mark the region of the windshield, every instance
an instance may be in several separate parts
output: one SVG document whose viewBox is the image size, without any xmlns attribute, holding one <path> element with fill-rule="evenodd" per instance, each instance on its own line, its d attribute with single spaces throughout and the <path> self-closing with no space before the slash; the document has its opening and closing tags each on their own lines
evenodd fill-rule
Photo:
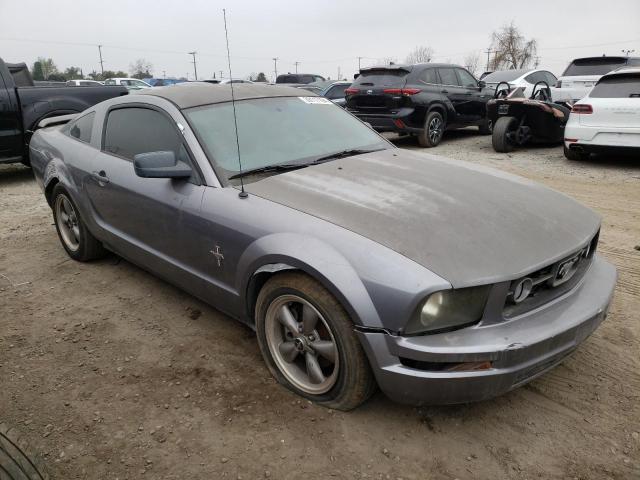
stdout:
<svg viewBox="0 0 640 480">
<path fill-rule="evenodd" d="M 626 58 L 620 57 L 598 57 L 594 58 L 576 59 L 569 65 L 562 76 L 603 75 L 612 71 L 626 64 Z"/>
<path fill-rule="evenodd" d="M 640 74 L 620 74 L 603 79 L 594 87 L 589 96 L 593 98 L 635 98 L 640 99 Z"/>
<path fill-rule="evenodd" d="M 393 148 L 390 144 L 370 128 L 328 100 L 322 97 L 275 97 L 239 101 L 235 103 L 242 165 L 244 171 L 276 165 L 311 162 L 321 157 L 342 151 L 355 149 L 372 150 Z M 229 178 L 239 172 L 232 102 L 190 108 L 184 112 L 212 163 Z"/>
<path fill-rule="evenodd" d="M 494 72 L 484 77 L 483 80 L 487 83 L 509 82 L 515 80 L 523 75 L 529 71 L 527 70 L 507 70 L 505 71 L 500 71 Z"/>
</svg>

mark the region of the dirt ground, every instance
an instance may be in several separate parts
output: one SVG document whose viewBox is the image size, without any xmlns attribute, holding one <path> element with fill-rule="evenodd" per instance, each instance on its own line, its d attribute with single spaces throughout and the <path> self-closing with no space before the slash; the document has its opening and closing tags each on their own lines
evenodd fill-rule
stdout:
<svg viewBox="0 0 640 480">
<path fill-rule="evenodd" d="M 640 244 L 640 161 L 604 158 L 579 163 L 564 160 L 561 148 L 536 148 L 507 155 L 493 152 L 489 138 L 463 131 L 448 135 L 434 153 L 497 167 L 544 183 L 575 198 L 598 211 L 604 217 L 599 251 L 617 266 L 620 277 L 608 320 L 563 364 L 527 386 L 491 401 L 463 406 L 415 408 L 395 404 L 379 394 L 351 413 L 335 412 L 307 403 L 274 382 L 262 362 L 254 333 L 225 315 L 115 256 L 87 265 L 68 259 L 56 236 L 50 211 L 29 170 L 19 166 L 0 167 L 0 421 L 16 426 L 44 457 L 53 479 L 260 479 L 358 479 L 640 479 L 640 251 L 634 248 Z M 414 140 L 396 139 L 403 148 L 417 148 Z"/>
</svg>

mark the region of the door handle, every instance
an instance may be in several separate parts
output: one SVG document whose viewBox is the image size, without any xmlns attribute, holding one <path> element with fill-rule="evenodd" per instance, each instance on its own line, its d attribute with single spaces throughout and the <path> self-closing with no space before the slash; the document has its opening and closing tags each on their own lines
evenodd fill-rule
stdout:
<svg viewBox="0 0 640 480">
<path fill-rule="evenodd" d="M 449 92 L 448 90 L 444 89 L 440 91 L 442 92 L 440 93 L 448 94 Z"/>
<path fill-rule="evenodd" d="M 107 173 L 103 170 L 102 170 L 98 172 L 94 171 L 91 175 L 99 184 L 104 184 L 109 183 L 109 179 L 106 174 Z"/>
</svg>

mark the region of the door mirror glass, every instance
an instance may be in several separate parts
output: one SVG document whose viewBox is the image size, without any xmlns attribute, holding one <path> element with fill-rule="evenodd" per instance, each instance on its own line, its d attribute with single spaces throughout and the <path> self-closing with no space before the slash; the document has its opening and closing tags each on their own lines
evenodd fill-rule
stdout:
<svg viewBox="0 0 640 480">
<path fill-rule="evenodd" d="M 133 160 L 135 173 L 140 177 L 147 178 L 189 178 L 192 174 L 191 168 L 185 163 L 176 159 L 174 151 L 157 151 L 153 152 L 143 153 L 135 155 Z"/>
</svg>

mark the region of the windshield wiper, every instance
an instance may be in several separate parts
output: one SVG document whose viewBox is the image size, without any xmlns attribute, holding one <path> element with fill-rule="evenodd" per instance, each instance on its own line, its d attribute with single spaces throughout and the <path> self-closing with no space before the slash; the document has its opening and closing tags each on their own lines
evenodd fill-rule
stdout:
<svg viewBox="0 0 640 480">
<path fill-rule="evenodd" d="M 292 164 L 282 164 L 270 165 L 247 170 L 237 173 L 228 177 L 228 179 L 233 179 L 255 174 L 264 173 L 276 172 L 289 170 L 293 170 L 303 168 L 308 166 L 308 164 L 300 163 L 294 163 Z"/>
<path fill-rule="evenodd" d="M 321 163 L 325 161 L 353 156 L 361 154 L 370 153 L 378 151 L 383 150 L 383 147 L 378 149 L 349 149 L 322 156 L 317 158 L 306 165 L 313 165 Z"/>
</svg>

